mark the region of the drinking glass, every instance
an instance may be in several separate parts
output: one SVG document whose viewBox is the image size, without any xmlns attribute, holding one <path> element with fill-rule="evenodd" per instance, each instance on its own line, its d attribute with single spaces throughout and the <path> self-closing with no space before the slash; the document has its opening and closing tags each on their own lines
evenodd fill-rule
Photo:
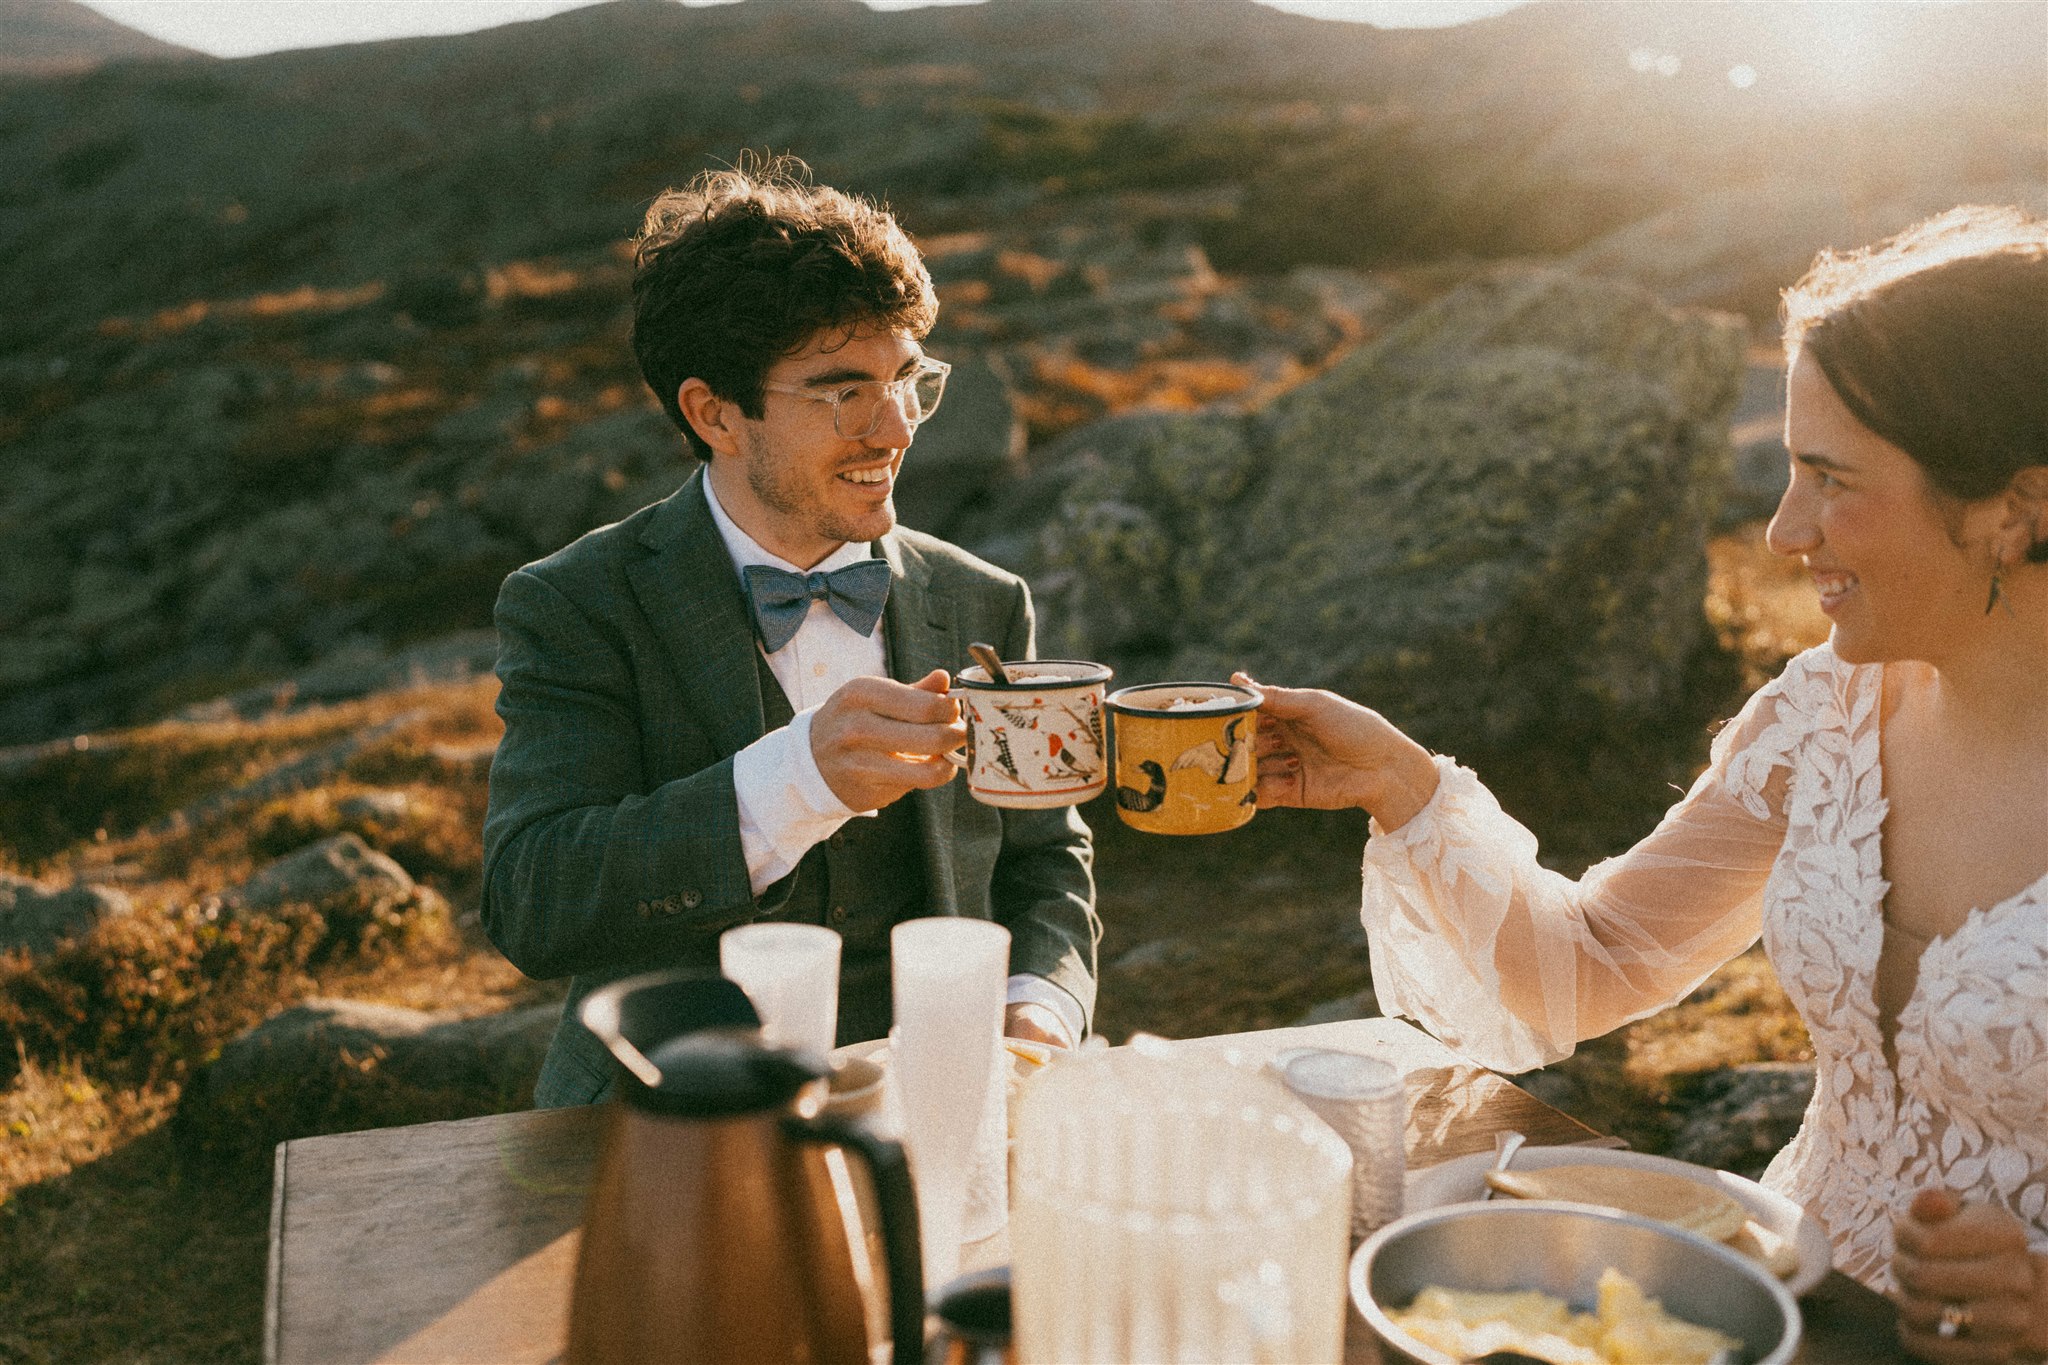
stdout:
<svg viewBox="0 0 2048 1365">
<path fill-rule="evenodd" d="M 1323 1049 L 1297 1049 L 1281 1072 L 1288 1089 L 1331 1127 L 1350 1149 L 1354 1157 L 1352 1235 L 1360 1239 L 1399 1217 L 1403 1211 L 1407 1107 L 1404 1084 L 1399 1070 L 1383 1059 Z"/>
<path fill-rule="evenodd" d="M 995 1168 L 1001 1171 L 1006 1125 L 1000 1109 L 994 1126 L 987 1121 L 991 1108 L 1005 1101 L 999 1060 L 1010 941 L 1008 930 L 989 921 L 936 916 L 897 924 L 891 934 L 894 1022 L 891 1051 L 907 1149 L 917 1192 L 926 1284 L 935 1290 L 957 1275 L 970 1180 L 990 1167 L 989 1145 L 993 1140 Z"/>
<path fill-rule="evenodd" d="M 743 989 L 761 1017 L 764 1038 L 770 1045 L 805 1049 L 825 1058 L 832 1051 L 836 1037 L 841 938 L 836 931 L 817 925 L 760 922 L 726 930 L 719 939 L 721 972 Z"/>
</svg>

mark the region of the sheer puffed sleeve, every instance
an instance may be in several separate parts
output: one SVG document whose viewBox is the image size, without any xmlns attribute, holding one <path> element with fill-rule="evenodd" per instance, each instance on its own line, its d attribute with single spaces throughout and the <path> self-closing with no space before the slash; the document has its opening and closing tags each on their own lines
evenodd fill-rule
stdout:
<svg viewBox="0 0 2048 1365">
<path fill-rule="evenodd" d="M 1362 919 L 1369 936 L 1374 987 L 1383 1010 L 1415 1019 L 1451 1046 L 1489 1067 L 1515 1073 L 1563 1059 L 1578 1043 L 1674 1003 L 1759 936 L 1763 886 L 1784 840 L 1787 764 L 1817 719 L 1802 700 L 1815 690 L 1796 683 L 1840 668 L 1824 646 L 1797 658 L 1717 736 L 1709 766 L 1652 833 L 1628 852 L 1595 866 L 1576 882 L 1539 865 L 1535 836 L 1505 813 L 1474 773 L 1440 757 L 1438 790 L 1425 808 L 1392 833 L 1373 823 L 1364 859 Z"/>
</svg>

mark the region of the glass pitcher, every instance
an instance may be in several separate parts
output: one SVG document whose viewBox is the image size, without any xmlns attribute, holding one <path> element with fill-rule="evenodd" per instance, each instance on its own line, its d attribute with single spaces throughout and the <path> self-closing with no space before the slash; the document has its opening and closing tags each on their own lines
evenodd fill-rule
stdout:
<svg viewBox="0 0 2048 1365">
<path fill-rule="evenodd" d="M 1028 1086 L 1019 1104 L 1011 1228 L 1017 1352 L 1021 1362 L 1336 1362 L 1341 1361 L 1352 1156 L 1337 1135 L 1271 1079 L 1201 1056 L 1117 1049 L 1065 1059 Z"/>
</svg>

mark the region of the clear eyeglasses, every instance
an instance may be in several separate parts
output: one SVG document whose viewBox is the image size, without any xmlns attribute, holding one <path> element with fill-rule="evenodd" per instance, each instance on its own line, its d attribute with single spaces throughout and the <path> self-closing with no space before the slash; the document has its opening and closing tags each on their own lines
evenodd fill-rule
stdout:
<svg viewBox="0 0 2048 1365">
<path fill-rule="evenodd" d="M 858 441 L 870 436 L 881 426 L 888 403 L 897 404 L 907 424 L 914 428 L 930 417 L 939 405 L 951 365 L 923 356 L 916 371 L 897 379 L 856 381 L 824 388 L 778 383 L 763 383 L 764 391 L 788 394 L 810 401 L 830 403 L 833 407 L 835 432 L 843 440 Z"/>
</svg>

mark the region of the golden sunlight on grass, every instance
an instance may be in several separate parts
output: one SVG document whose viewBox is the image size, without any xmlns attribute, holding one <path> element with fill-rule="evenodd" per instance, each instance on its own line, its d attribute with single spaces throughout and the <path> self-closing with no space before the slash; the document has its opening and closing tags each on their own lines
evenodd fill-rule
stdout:
<svg viewBox="0 0 2048 1365">
<path fill-rule="evenodd" d="M 1636 1085 L 1655 1090 L 1667 1084 L 1670 1078 L 1756 1061 L 1805 1061 L 1813 1057 L 1809 1038 L 1760 949 L 1754 948 L 1721 968 L 1681 1004 L 1630 1026 L 1627 1032 L 1627 1074 Z"/>
<path fill-rule="evenodd" d="M 1704 609 L 1722 644 L 1744 660 L 1744 692 L 1754 689 L 1776 675 L 1789 657 L 1826 640 L 1830 627 L 1809 578 L 1798 562 L 1772 553 L 1763 542 L 1763 523 L 1756 521 L 1708 541 L 1709 583 Z"/>
<path fill-rule="evenodd" d="M 124 1089 L 96 1082 L 75 1059 L 45 1068 L 22 1054 L 18 1059 L 21 1068 L 12 1085 L 0 1096 L 0 1204 L 14 1191 L 94 1161 L 164 1121 L 175 1103 L 177 1088 L 161 1085 Z"/>
</svg>

